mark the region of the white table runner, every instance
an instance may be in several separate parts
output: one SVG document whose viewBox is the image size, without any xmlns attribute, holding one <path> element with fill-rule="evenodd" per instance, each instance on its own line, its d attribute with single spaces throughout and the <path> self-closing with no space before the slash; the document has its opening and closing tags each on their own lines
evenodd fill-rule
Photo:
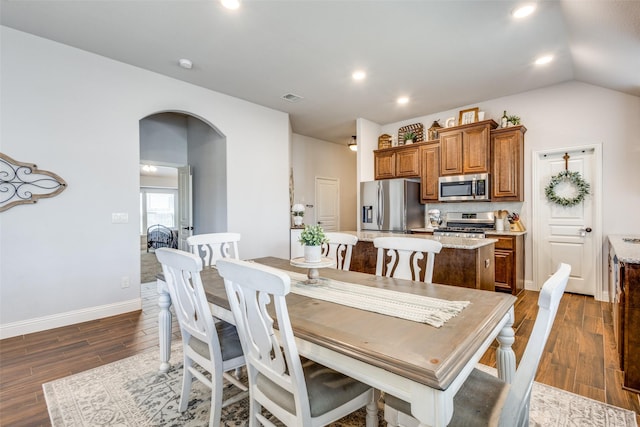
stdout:
<svg viewBox="0 0 640 427">
<path fill-rule="evenodd" d="M 284 270 L 292 279 L 291 292 L 300 295 L 386 315 L 428 324 L 440 328 L 445 322 L 459 314 L 471 302 L 467 301 L 450 301 L 402 292 L 337 281 L 332 279 L 320 278 L 316 284 L 306 284 L 307 275 Z"/>
</svg>

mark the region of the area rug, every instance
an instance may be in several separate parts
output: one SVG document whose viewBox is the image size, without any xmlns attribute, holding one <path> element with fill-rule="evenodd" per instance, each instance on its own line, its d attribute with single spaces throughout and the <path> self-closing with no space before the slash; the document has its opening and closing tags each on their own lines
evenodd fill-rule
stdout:
<svg viewBox="0 0 640 427">
<path fill-rule="evenodd" d="M 44 393 L 53 427 L 70 426 L 203 426 L 208 425 L 210 402 L 210 391 L 198 381 L 194 382 L 187 411 L 183 413 L 178 413 L 178 406 L 182 375 L 182 355 L 181 346 L 177 344 L 172 347 L 171 361 L 173 368 L 166 374 L 157 373 L 159 352 L 147 352 L 84 372 L 43 384 Z M 532 397 L 530 419 L 530 426 L 568 426 L 637 427 L 635 413 L 535 382 Z M 244 400 L 223 409 L 221 426 L 247 426 L 248 400 Z M 361 410 L 331 425 L 333 427 L 359 427 L 365 425 L 365 411 Z M 225 388 L 225 398 L 237 392 L 237 388 L 227 384 Z M 385 426 L 380 409 L 379 414 L 380 426 Z"/>
</svg>

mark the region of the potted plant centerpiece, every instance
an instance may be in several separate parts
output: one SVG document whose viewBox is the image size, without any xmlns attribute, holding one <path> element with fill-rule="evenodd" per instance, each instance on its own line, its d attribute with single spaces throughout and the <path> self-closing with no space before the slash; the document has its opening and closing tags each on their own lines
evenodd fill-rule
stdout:
<svg viewBox="0 0 640 427">
<path fill-rule="evenodd" d="M 415 138 L 416 138 L 416 134 L 414 132 L 410 131 L 409 131 L 405 133 L 404 134 L 404 138 L 405 144 L 411 144 L 413 143 Z"/>
<path fill-rule="evenodd" d="M 304 246 L 304 258 L 306 262 L 321 262 L 321 244 L 329 242 L 325 235 L 324 231 L 320 225 L 306 225 L 300 236 L 299 242 Z"/>
</svg>

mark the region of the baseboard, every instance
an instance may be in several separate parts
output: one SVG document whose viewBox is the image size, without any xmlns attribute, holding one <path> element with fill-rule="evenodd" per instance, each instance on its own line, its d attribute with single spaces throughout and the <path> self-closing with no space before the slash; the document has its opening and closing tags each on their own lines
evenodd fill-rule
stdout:
<svg viewBox="0 0 640 427">
<path fill-rule="evenodd" d="M 98 319 L 130 312 L 142 309 L 142 302 L 141 298 L 131 299 L 117 303 L 94 307 L 36 318 L 0 325 L 0 339 L 3 339 L 65 326 Z"/>
<path fill-rule="evenodd" d="M 532 280 L 525 280 L 525 284 L 524 282 L 525 287 L 524 288 L 525 290 L 538 291 L 540 290 L 533 282 Z"/>
</svg>

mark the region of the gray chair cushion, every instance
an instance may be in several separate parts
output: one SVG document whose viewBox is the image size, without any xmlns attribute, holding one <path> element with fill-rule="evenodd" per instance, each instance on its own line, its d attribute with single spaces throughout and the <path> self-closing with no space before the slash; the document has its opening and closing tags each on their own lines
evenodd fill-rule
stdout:
<svg viewBox="0 0 640 427">
<path fill-rule="evenodd" d="M 239 337 L 235 325 L 223 321 L 219 321 L 215 323 L 221 348 L 222 356 L 222 360 L 229 360 L 241 356 L 243 353 Z M 188 344 L 199 354 L 208 359 L 210 358 L 208 348 L 208 344 L 192 336 Z"/>
<path fill-rule="evenodd" d="M 324 366 L 314 362 L 307 360 L 302 364 L 310 405 L 311 416 L 316 417 L 338 407 L 370 389 L 369 386 Z M 259 389 L 279 406 L 294 414 L 296 413 L 294 398 L 292 394 L 278 386 L 262 374 L 258 374 L 256 384 Z"/>
<path fill-rule="evenodd" d="M 498 378 L 477 369 L 474 369 L 454 398 L 454 411 L 452 419 L 448 426 L 455 426 L 466 427 L 475 426 L 482 427 L 498 425 L 499 418 L 510 386 Z M 391 395 L 385 395 L 385 404 L 405 414 L 411 414 L 410 403 Z"/>
</svg>

